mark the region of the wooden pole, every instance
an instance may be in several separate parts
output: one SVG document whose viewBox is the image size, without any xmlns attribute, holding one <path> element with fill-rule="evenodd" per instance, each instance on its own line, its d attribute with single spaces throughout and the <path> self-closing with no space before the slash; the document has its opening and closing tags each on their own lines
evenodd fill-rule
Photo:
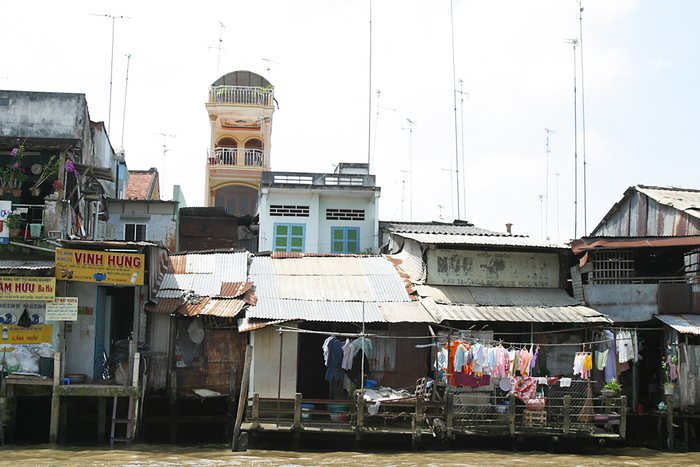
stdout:
<svg viewBox="0 0 700 467">
<path fill-rule="evenodd" d="M 509 397 L 509 432 L 512 437 L 515 433 L 516 421 L 516 409 L 515 398 L 512 394 Z"/>
<path fill-rule="evenodd" d="M 563 434 L 569 434 L 570 430 L 571 410 L 571 395 L 568 394 L 563 397 Z"/>
<path fill-rule="evenodd" d="M 62 371 L 61 352 L 56 352 L 54 355 L 54 374 L 52 392 L 50 425 L 49 436 L 49 440 L 51 444 L 56 444 L 58 439 L 60 411 L 60 396 L 58 395 L 56 390 L 61 381 Z"/>
<path fill-rule="evenodd" d="M 624 439 L 626 437 L 627 411 L 627 396 L 621 396 L 620 418 L 620 422 L 619 429 L 620 437 Z"/>
<path fill-rule="evenodd" d="M 673 396 L 666 396 L 667 412 L 667 446 L 669 451 L 674 451 L 674 436 L 673 413 Z"/>
<path fill-rule="evenodd" d="M 247 345 L 246 347 L 244 368 L 242 376 L 241 389 L 239 394 L 239 398 L 235 424 L 234 426 L 232 444 L 232 451 L 236 451 L 238 446 L 238 439 L 246 405 L 250 374 L 250 369 L 252 358 L 252 345 Z"/>
</svg>

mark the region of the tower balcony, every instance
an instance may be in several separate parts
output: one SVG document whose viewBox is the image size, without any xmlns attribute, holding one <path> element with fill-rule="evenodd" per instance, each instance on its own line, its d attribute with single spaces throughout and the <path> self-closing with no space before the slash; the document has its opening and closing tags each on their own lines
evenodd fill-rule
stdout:
<svg viewBox="0 0 700 467">
<path fill-rule="evenodd" d="M 265 167 L 265 159 L 263 150 L 255 148 L 239 148 L 217 147 L 208 151 L 208 166 L 236 166 L 259 167 Z"/>
<path fill-rule="evenodd" d="M 272 87 L 242 86 L 221 85 L 210 87 L 209 96 L 209 104 L 236 104 L 251 105 L 269 107 L 273 106 L 274 91 Z"/>
</svg>

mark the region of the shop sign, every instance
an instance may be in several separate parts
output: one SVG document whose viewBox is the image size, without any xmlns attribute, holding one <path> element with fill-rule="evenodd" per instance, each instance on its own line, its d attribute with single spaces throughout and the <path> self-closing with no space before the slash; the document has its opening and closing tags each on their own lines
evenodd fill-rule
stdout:
<svg viewBox="0 0 700 467">
<path fill-rule="evenodd" d="M 115 284 L 136 286 L 144 284 L 145 255 L 141 254 L 103 251 L 68 249 L 56 248 L 55 267 L 56 279 L 62 280 L 95 283 Z"/>
<path fill-rule="evenodd" d="M 77 321 L 78 313 L 78 297 L 57 297 L 52 301 L 46 303 L 46 321 Z"/>
<path fill-rule="evenodd" d="M 559 256 L 555 253 L 494 252 L 490 251 L 450 250 L 429 250 L 427 279 L 429 284 L 442 285 L 477 286 L 547 288 L 559 288 Z"/>
<path fill-rule="evenodd" d="M 0 337 L 0 345 L 32 345 L 43 344 L 52 342 L 52 325 L 33 325 L 29 327 L 23 327 L 15 325 L 2 325 Z"/>
<path fill-rule="evenodd" d="M 0 201 L 0 244 L 9 244 L 10 238 L 10 230 L 6 222 L 9 215 L 11 213 L 12 205 L 11 201 Z"/>
<path fill-rule="evenodd" d="M 51 277 L 44 277 L 2 276 L 0 279 L 0 300 L 17 300 L 21 301 L 28 300 L 53 300 L 55 293 L 55 278 Z"/>
</svg>

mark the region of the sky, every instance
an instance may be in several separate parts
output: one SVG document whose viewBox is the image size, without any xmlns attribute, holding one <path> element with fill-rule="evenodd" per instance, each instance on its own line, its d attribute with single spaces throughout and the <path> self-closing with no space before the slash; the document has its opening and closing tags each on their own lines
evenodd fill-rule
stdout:
<svg viewBox="0 0 700 467">
<path fill-rule="evenodd" d="M 113 147 L 124 148 L 129 169 L 159 168 L 165 199 L 173 184 L 181 184 L 188 206 L 203 206 L 206 153 L 209 142 L 209 126 L 205 105 L 209 85 L 229 71 L 250 70 L 269 78 L 279 105 L 273 120 L 271 156 L 272 170 L 330 172 L 338 162 L 369 162 L 381 188 L 380 219 L 421 221 L 465 219 L 481 227 L 504 232 L 506 223 L 513 223 L 513 232 L 562 242 L 591 231 L 629 186 L 637 184 L 698 188 L 699 163 L 696 138 L 700 109 L 700 43 L 696 32 L 700 17 L 700 2 L 689 0 L 666 2 L 646 0 L 583 0 L 583 41 L 576 51 L 577 152 L 574 143 L 574 51 L 567 39 L 579 38 L 579 6 L 577 0 L 372 0 L 371 87 L 370 82 L 370 0 L 308 0 L 202 1 L 180 5 L 162 1 L 5 1 L 0 8 L 0 89 L 85 93 L 92 121 L 107 122 Z M 103 15 L 124 16 L 115 20 L 114 58 L 111 62 L 112 20 Z M 457 208 L 456 158 L 459 162 L 459 212 Z M 451 6 L 454 26 L 454 63 L 451 30 Z M 551 130 L 547 157 L 545 128 Z M 112 92 L 110 113 L 110 69 L 112 64 Z M 126 87 L 127 53 L 131 56 Z M 583 155 L 586 160 L 585 204 Z"/>
</svg>

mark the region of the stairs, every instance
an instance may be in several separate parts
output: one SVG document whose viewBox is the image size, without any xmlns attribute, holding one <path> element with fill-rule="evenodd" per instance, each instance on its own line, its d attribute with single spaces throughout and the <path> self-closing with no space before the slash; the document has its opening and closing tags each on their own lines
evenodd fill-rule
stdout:
<svg viewBox="0 0 700 467">
<path fill-rule="evenodd" d="M 135 401 L 135 397 L 128 397 L 128 405 L 126 414 L 126 418 L 118 418 L 117 414 L 119 413 L 118 407 L 120 398 L 121 397 L 115 396 L 113 397 L 112 416 L 110 438 L 110 447 L 113 447 L 115 442 L 123 442 L 128 446 L 133 441 L 134 431 Z M 117 426 L 121 427 L 118 430 Z"/>
</svg>

